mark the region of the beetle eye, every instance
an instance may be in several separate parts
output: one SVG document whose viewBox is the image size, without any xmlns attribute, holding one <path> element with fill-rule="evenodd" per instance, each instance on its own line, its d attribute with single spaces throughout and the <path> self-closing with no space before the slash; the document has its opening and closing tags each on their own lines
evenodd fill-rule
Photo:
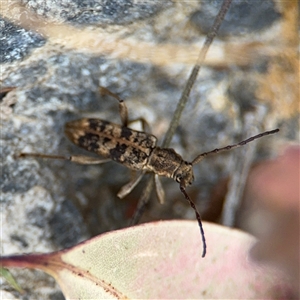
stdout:
<svg viewBox="0 0 300 300">
<path fill-rule="evenodd" d="M 180 174 L 179 173 L 176 177 L 176 181 L 180 183 L 182 179 L 182 175 Z"/>
</svg>

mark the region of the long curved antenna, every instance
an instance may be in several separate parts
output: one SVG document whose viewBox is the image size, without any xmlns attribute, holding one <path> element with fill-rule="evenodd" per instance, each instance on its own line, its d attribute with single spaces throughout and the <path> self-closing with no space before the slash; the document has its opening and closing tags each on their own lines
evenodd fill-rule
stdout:
<svg viewBox="0 0 300 300">
<path fill-rule="evenodd" d="M 214 23 L 210 31 L 207 36 L 204 44 L 199 54 L 198 58 L 189 78 L 183 91 L 180 99 L 178 103 L 168 130 L 165 136 L 161 147 L 169 147 L 172 138 L 180 120 L 181 115 L 184 108 L 189 97 L 190 92 L 194 84 L 207 52 L 214 38 L 217 34 L 217 32 L 224 18 L 224 17 L 228 10 L 232 0 L 224 0 L 221 8 L 218 14 L 215 18 Z"/>
<path fill-rule="evenodd" d="M 207 248 L 205 236 L 203 228 L 200 214 L 197 209 L 194 202 L 192 201 L 186 192 L 184 186 L 180 184 L 180 189 L 181 191 L 184 195 L 186 199 L 190 204 L 190 205 L 194 210 L 199 226 L 202 239 L 203 247 L 202 257 L 205 257 Z"/>
<path fill-rule="evenodd" d="M 197 156 L 191 163 L 194 165 L 198 163 L 205 157 L 211 154 L 214 154 L 229 150 L 231 150 L 242 146 L 253 141 L 254 140 L 262 137 L 268 135 L 273 134 L 279 132 L 279 129 L 275 129 L 275 130 L 268 131 L 258 134 L 240 142 L 236 144 L 226 146 L 221 148 L 217 148 L 211 151 L 207 152 L 205 152 Z"/>
</svg>

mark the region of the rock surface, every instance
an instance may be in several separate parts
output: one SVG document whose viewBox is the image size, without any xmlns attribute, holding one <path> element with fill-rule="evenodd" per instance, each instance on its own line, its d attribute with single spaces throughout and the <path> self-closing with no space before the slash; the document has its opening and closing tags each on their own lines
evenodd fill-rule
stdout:
<svg viewBox="0 0 300 300">
<path fill-rule="evenodd" d="M 153 132 L 161 142 L 191 69 L 207 30 L 197 17 L 215 9 L 197 2 L 146 1 L 90 1 L 86 7 L 79 1 L 64 1 L 62 5 L 54 1 L 6 1 L 1 21 L 1 87 L 16 86 L 1 102 L 1 150 L 2 160 L 1 185 L 2 255 L 29 252 L 48 252 L 69 247 L 93 235 L 127 226 L 143 187 L 143 182 L 123 201 L 116 197 L 117 191 L 130 179 L 130 171 L 113 162 L 98 166 L 78 165 L 63 161 L 35 159 L 15 159 L 14 155 L 23 151 L 65 155 L 72 154 L 88 154 L 70 143 L 64 135 L 64 124 L 68 121 L 85 116 L 120 122 L 116 100 L 99 95 L 98 86 L 105 86 L 126 101 L 131 120 L 143 116 L 149 123 Z M 238 167 L 250 154 L 250 162 L 274 155 L 283 140 L 296 140 L 298 111 L 297 98 L 297 54 L 294 39 L 297 34 L 291 7 L 284 4 L 276 5 L 271 1 L 264 1 L 270 3 L 261 9 L 261 18 L 265 19 L 264 26 L 254 26 L 255 12 L 242 26 L 238 18 L 230 18 L 231 25 L 222 31 L 222 39 L 216 39 L 212 49 L 214 55 L 208 55 L 205 67 L 198 78 L 171 145 L 187 160 L 191 160 L 199 153 L 232 143 L 253 134 L 280 126 L 280 135 L 262 139 L 257 147 L 257 151 L 249 154 L 247 149 L 209 158 L 194 168 L 196 180 L 188 192 L 201 211 L 208 210 L 202 217 L 209 219 L 210 204 L 219 199 L 216 194 L 222 178 L 242 172 Z M 142 220 L 181 218 L 194 218 L 194 214 L 183 198 L 176 183 L 169 180 L 163 180 L 167 201 L 165 205 L 158 204 L 154 193 L 149 207 Z M 36 277 L 26 270 L 15 272 L 17 279 L 30 291 L 27 296 L 32 299 L 58 299 L 58 289 L 52 279 Z M 240 7 L 236 12 L 232 7 L 231 16 L 245 14 Z M 53 287 L 45 291 L 44 286 Z"/>
</svg>

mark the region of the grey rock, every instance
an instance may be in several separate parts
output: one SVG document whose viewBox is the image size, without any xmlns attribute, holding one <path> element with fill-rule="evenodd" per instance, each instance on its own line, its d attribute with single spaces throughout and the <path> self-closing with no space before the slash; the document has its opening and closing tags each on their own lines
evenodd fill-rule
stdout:
<svg viewBox="0 0 300 300">
<path fill-rule="evenodd" d="M 255 4 L 250 1 L 239 0 L 233 2 L 220 28 L 219 35 L 225 37 L 229 35 L 242 35 L 248 33 L 261 31 L 269 27 L 281 18 L 281 14 L 276 6 L 276 4 L 273 0 L 257 1 Z M 205 1 L 200 10 L 196 11 L 191 17 L 191 22 L 195 25 L 204 33 L 208 33 L 209 30 L 213 23 L 213 17 L 218 11 L 222 4 L 222 0 L 216 1 Z"/>
<path fill-rule="evenodd" d="M 16 60 L 20 60 L 21 59 L 30 53 L 32 49 L 43 46 L 45 44 L 45 40 L 42 36 L 38 34 L 15 25 L 0 17 L 0 63 L 10 63 Z"/>
<path fill-rule="evenodd" d="M 34 10 L 37 14 L 47 18 L 52 18 L 60 21 L 74 24 L 89 25 L 99 25 L 120 24 L 124 25 L 151 17 L 158 13 L 163 9 L 171 5 L 172 1 L 163 1 L 153 0 L 149 1 L 115 0 L 96 0 L 88 1 L 70 0 L 54 3 L 50 1 L 30 0 L 23 0 L 22 2 L 30 9 Z"/>
</svg>

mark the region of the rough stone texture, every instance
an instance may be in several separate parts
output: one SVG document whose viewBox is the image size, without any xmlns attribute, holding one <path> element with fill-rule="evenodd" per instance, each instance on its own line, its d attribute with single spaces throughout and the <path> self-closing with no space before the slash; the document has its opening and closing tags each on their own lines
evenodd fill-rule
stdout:
<svg viewBox="0 0 300 300">
<path fill-rule="evenodd" d="M 271 26 L 276 22 L 280 20 L 281 15 L 272 0 L 258 1 L 254 4 L 249 1 L 234 1 L 231 6 L 219 31 L 219 36 L 236 35 L 241 35 L 253 32 L 258 32 Z M 213 23 L 213 17 L 218 11 L 223 1 L 219 0 L 217 1 L 204 1 L 204 3 L 199 10 L 194 13 L 191 17 L 191 21 L 203 32 L 207 33 L 210 29 Z"/>
<path fill-rule="evenodd" d="M 0 63 L 10 63 L 15 60 L 19 60 L 29 54 L 32 48 L 40 47 L 45 44 L 45 40 L 43 37 L 36 33 L 26 30 L 6 21 L 5 19 L 0 18 Z"/>
<path fill-rule="evenodd" d="M 109 54 L 95 55 L 64 47 L 25 29 L 7 30 L 16 26 L 5 22 L 2 44 L 10 46 L 1 66 L 1 78 L 3 87 L 16 86 L 1 102 L 1 215 L 3 234 L 1 243 L 3 254 L 53 251 L 74 245 L 81 240 L 97 234 L 127 226 L 144 185 L 144 181 L 125 199 L 121 200 L 116 197 L 117 191 L 130 179 L 130 171 L 113 162 L 98 166 L 78 165 L 63 161 L 35 159 L 15 159 L 13 155 L 22 151 L 64 155 L 73 154 L 89 154 L 70 143 L 63 134 L 63 127 L 67 121 L 82 117 L 96 117 L 120 123 L 117 101 L 108 97 L 102 97 L 98 92 L 98 84 L 107 87 L 126 101 L 131 120 L 142 116 L 149 122 L 153 132 L 161 142 L 191 68 L 182 64 L 174 63 L 171 55 L 167 67 L 125 59 L 112 58 Z M 282 14 L 283 7 L 272 8 L 275 17 L 262 28 L 246 24 L 242 27 L 243 39 L 237 32 L 240 23 L 231 23 L 227 30 L 233 34 L 232 40 L 246 45 L 236 54 L 236 62 L 227 62 L 225 57 L 222 63 L 205 67 L 197 80 L 171 145 L 187 160 L 191 160 L 199 153 L 232 143 L 250 133 L 280 127 L 280 135 L 262 139 L 253 160 L 265 158 L 277 152 L 279 142 L 286 138 L 295 141 L 297 134 L 297 126 L 293 126 L 298 115 L 293 100 L 293 85 L 283 83 L 294 74 L 288 57 L 281 57 L 282 49 L 272 58 L 264 48 L 254 54 L 249 45 L 253 42 L 271 46 L 274 51 L 274 41 L 285 40 L 276 26 L 272 26 Z M 115 11 L 109 11 L 106 6 L 113 1 L 88 1 L 94 7 L 83 8 L 80 1 L 64 1 L 58 6 L 57 1 L 21 1 L 41 16 L 53 17 L 56 13 L 61 21 L 71 22 L 84 31 L 85 24 L 94 25 L 93 31 L 102 30 L 121 36 L 124 32 L 137 40 L 149 40 L 162 46 L 166 43 L 183 44 L 189 45 L 203 39 L 198 27 L 193 24 L 196 13 L 205 9 L 200 2 L 168 3 L 148 1 L 145 7 L 138 1 L 115 1 Z M 223 178 L 236 172 L 236 164 L 244 160 L 243 152 L 235 152 L 206 159 L 194 168 L 196 180 L 188 192 L 202 212 L 225 195 L 217 196 Z M 159 205 L 154 194 L 142 221 L 177 218 L 194 218 L 194 214 L 182 196 L 177 183 L 163 179 L 167 200 L 165 205 Z M 26 270 L 22 271 L 16 270 L 14 274 L 22 286 L 31 291 L 22 299 L 58 299 L 57 288 L 49 278 Z M 215 44 L 221 48 L 231 42 L 229 38 L 225 40 L 216 39 Z M 241 67 L 240 61 L 251 55 L 255 58 Z M 130 3 L 128 13 L 125 17 L 123 8 Z M 252 119 L 252 128 L 246 121 L 249 114 Z M 32 44 L 28 40 L 28 36 L 34 37 Z M 204 213 L 204 220 L 212 217 Z M 47 292 L 42 286 L 52 287 Z M 276 79 L 276 74 L 280 74 L 280 81 Z M 232 16 L 229 22 L 236 22 Z M 271 93 L 268 89 L 275 91 L 275 96 Z M 5 284 L 4 289 L 11 291 Z"/>
<path fill-rule="evenodd" d="M 29 9 L 33 9 L 37 14 L 47 18 L 53 18 L 61 22 L 66 22 L 74 24 L 91 25 L 101 25 L 116 24 L 125 25 L 138 20 L 148 19 L 149 17 L 154 16 L 163 9 L 171 5 L 171 1 L 147 0 L 140 0 L 136 1 L 128 0 L 96 0 L 91 1 L 69 0 L 53 3 L 53 1 L 29 0 L 21 0 Z"/>
</svg>

